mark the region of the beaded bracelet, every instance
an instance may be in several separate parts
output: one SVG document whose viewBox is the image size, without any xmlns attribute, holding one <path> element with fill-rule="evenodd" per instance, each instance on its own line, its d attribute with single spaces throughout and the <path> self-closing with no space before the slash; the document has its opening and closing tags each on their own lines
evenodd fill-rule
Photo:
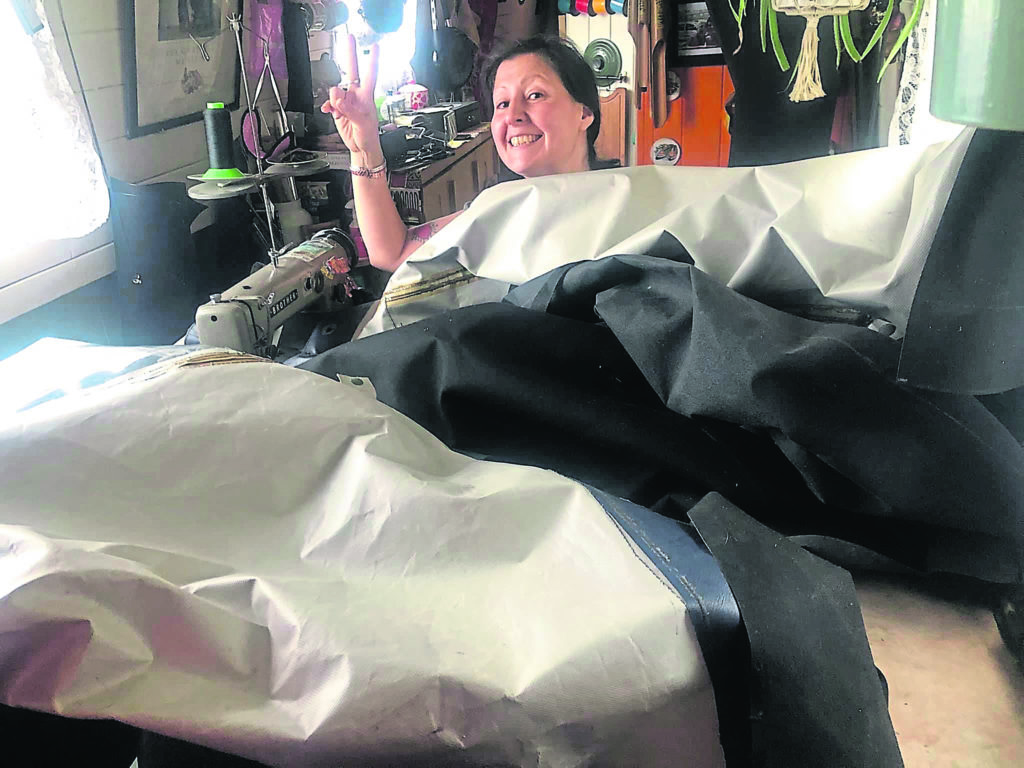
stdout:
<svg viewBox="0 0 1024 768">
<path fill-rule="evenodd" d="M 365 168 L 353 165 L 349 168 L 351 176 L 357 176 L 367 178 L 380 178 L 386 175 L 387 167 L 386 160 L 378 166 L 374 168 Z"/>
</svg>

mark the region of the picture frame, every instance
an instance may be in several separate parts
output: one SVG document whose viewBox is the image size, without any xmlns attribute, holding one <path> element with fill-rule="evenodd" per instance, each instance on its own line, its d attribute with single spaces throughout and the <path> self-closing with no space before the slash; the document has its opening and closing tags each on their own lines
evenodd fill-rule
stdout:
<svg viewBox="0 0 1024 768">
<path fill-rule="evenodd" d="M 666 55 L 666 63 L 668 67 L 673 68 L 700 66 L 724 66 L 725 60 L 718 32 L 715 28 L 705 2 L 685 2 L 678 0 L 672 4 L 671 29 Z"/>
<path fill-rule="evenodd" d="M 229 13 L 242 14 L 242 0 L 121 0 L 122 22 L 122 66 L 125 88 L 126 135 L 130 138 L 136 138 L 201 120 L 207 102 L 222 102 L 230 109 L 237 109 L 239 103 L 241 67 L 234 35 L 227 20 Z"/>
</svg>

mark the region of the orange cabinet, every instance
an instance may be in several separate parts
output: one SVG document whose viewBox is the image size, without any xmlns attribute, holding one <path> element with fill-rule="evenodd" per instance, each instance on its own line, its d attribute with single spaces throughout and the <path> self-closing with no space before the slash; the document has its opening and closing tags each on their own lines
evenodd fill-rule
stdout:
<svg viewBox="0 0 1024 768">
<path fill-rule="evenodd" d="M 649 93 L 644 93 L 641 98 L 641 108 L 637 113 L 637 162 L 640 166 L 653 164 L 652 149 L 657 141 L 663 158 L 672 159 L 674 150 L 671 143 L 658 141 L 667 138 L 679 146 L 679 156 L 675 164 L 691 166 L 728 166 L 730 141 L 725 103 L 734 91 L 726 66 L 700 66 L 672 70 L 680 79 L 680 96 L 669 103 L 669 117 L 661 128 L 654 129 L 651 113 Z"/>
</svg>

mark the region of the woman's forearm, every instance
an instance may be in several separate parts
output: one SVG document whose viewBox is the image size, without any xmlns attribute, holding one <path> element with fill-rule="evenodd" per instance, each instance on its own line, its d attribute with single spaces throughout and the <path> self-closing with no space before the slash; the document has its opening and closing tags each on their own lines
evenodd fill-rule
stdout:
<svg viewBox="0 0 1024 768">
<path fill-rule="evenodd" d="M 458 216 L 461 210 L 410 229 L 403 222 L 392 197 L 386 175 L 375 178 L 353 175 L 352 180 L 355 205 L 360 232 L 372 265 L 385 271 L 394 271 L 426 241 Z M 362 168 L 375 169 L 383 163 L 382 153 L 372 151 L 363 153 L 353 153 L 352 163 Z"/>
<path fill-rule="evenodd" d="M 408 230 L 400 216 L 391 194 L 387 175 L 374 178 L 352 175 L 352 181 L 355 210 L 360 232 L 372 265 L 380 269 L 394 271 L 404 259 L 403 254 Z M 379 148 L 362 153 L 352 153 L 352 164 L 364 168 L 376 168 L 385 161 Z"/>
</svg>

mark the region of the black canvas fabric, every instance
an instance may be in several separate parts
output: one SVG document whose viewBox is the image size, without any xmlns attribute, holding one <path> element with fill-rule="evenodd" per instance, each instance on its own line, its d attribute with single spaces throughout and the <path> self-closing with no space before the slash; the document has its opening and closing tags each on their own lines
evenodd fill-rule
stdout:
<svg viewBox="0 0 1024 768">
<path fill-rule="evenodd" d="M 615 257 L 561 268 L 542 278 L 543 290 L 527 284 L 529 308 L 558 312 L 568 299 L 576 308 L 589 303 L 636 363 L 661 400 L 676 413 L 776 431 L 817 458 L 819 470 L 831 468 L 862 490 L 858 511 L 1002 536 L 1018 536 L 1024 517 L 1024 452 L 1009 432 L 975 398 L 932 393 L 899 384 L 895 375 L 900 348 L 897 342 L 865 328 L 816 322 L 789 315 L 738 294 L 690 265 L 646 257 Z M 513 291 L 507 300 L 515 302 L 520 294 Z M 842 498 L 826 499 L 841 505 Z"/>
<path fill-rule="evenodd" d="M 502 304 L 488 304 L 441 314 L 432 319 L 338 347 L 299 366 L 332 377 L 337 373 L 370 378 L 380 400 L 403 412 L 456 450 L 479 457 L 549 468 L 643 505 L 677 509 L 676 517 L 714 489 L 744 502 L 803 508 L 817 504 L 800 477 L 768 438 L 721 421 L 685 418 L 666 409 L 607 327 L 591 322 L 583 322 Z"/>
<path fill-rule="evenodd" d="M 64 766 L 108 766 L 112 768 L 130 768 L 137 756 L 138 732 L 134 727 L 111 720 L 91 720 L 67 718 L 49 713 L 7 706 L 0 703 L 0 732 L 5 755 L 10 756 L 4 764 L 45 768 Z"/>
<path fill-rule="evenodd" d="M 792 768 L 796 766 L 843 766 L 847 768 L 895 768 L 903 764 L 887 708 L 886 693 L 874 666 L 852 579 L 847 572 L 816 557 L 758 523 L 718 495 L 710 495 L 691 509 L 689 516 L 726 577 L 748 629 L 751 661 L 750 688 L 751 764 L 763 768 Z"/>
<path fill-rule="evenodd" d="M 949 392 L 980 394 L 1001 393 L 1024 386 L 1024 283 L 1024 134 L 979 129 L 972 139 L 945 208 L 912 305 L 898 374 L 913 385 Z"/>
<path fill-rule="evenodd" d="M 370 377 L 381 400 L 419 422 L 456 451 L 549 468 L 679 519 L 708 492 L 717 492 L 782 534 L 817 536 L 823 552 L 873 552 L 878 558 L 920 570 L 944 570 L 1002 582 L 1018 581 L 1024 490 L 1024 451 L 1008 431 L 974 398 L 923 392 L 895 381 L 899 344 L 865 328 L 803 320 L 739 295 L 689 265 L 660 258 L 631 256 L 567 265 L 513 290 L 504 304 L 470 307 L 336 348 L 301 366 L 331 377 L 338 373 Z"/>
<path fill-rule="evenodd" d="M 62 768 L 66 766 L 102 766 L 112 768 L 128 768 L 138 761 L 139 768 L 180 768 L 184 766 L 201 766 L 205 768 L 267 768 L 264 764 L 111 720 L 78 719 L 0 704 L 0 731 L 7 754 L 16 756 L 12 765 L 46 768 Z"/>
</svg>

